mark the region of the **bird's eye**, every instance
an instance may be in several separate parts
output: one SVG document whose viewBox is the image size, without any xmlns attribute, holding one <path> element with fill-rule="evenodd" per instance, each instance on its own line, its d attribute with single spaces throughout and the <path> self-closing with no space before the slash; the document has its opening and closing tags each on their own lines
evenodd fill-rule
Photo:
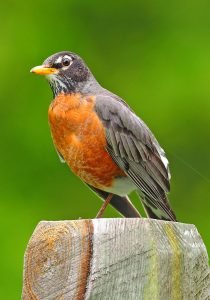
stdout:
<svg viewBox="0 0 210 300">
<path fill-rule="evenodd" d="M 65 66 L 69 66 L 71 61 L 72 60 L 68 57 L 64 57 L 62 61 L 62 65 Z"/>
</svg>

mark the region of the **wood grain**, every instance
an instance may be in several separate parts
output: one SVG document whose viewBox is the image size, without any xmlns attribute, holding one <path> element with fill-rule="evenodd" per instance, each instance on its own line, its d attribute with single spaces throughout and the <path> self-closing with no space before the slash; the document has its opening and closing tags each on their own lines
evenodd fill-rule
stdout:
<svg viewBox="0 0 210 300">
<path fill-rule="evenodd" d="M 24 286 L 22 299 L 28 299 L 84 299 L 87 279 L 90 269 L 90 258 L 92 254 L 91 238 L 92 234 L 92 222 L 88 220 L 84 220 L 83 222 L 74 221 L 56 222 L 43 222 L 39 223 L 30 241 L 25 254 Z"/>
<path fill-rule="evenodd" d="M 25 255 L 24 279 L 22 299 L 56 300 L 87 299 L 133 300 L 137 299 L 160 300 L 205 300 L 210 299 L 210 274 L 206 249 L 199 234 L 194 225 L 146 219 L 122 219 L 103 219 L 68 221 L 52 222 L 41 222 L 37 227 L 28 245 Z"/>
</svg>

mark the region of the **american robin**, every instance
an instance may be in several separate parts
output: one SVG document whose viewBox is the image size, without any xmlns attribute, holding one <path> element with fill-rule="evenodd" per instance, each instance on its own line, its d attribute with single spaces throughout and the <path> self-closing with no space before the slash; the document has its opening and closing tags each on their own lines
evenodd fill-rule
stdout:
<svg viewBox="0 0 210 300">
<path fill-rule="evenodd" d="M 152 133 L 146 125 L 121 98 L 102 87 L 97 81 L 85 63 L 78 55 L 71 52 L 64 51 L 55 54 L 46 59 L 42 65 L 32 69 L 31 72 L 46 76 L 52 90 L 54 98 L 50 105 L 48 113 L 52 136 L 57 151 L 62 161 L 67 163 L 74 173 L 105 201 L 97 216 L 100 218 L 108 202 L 126 217 L 140 217 L 139 213 L 128 198 L 128 194 L 135 190 L 140 197 L 148 217 L 160 219 L 176 221 L 176 217 L 169 205 L 167 197 L 170 187 L 170 176 L 167 159 L 163 150 Z"/>
</svg>

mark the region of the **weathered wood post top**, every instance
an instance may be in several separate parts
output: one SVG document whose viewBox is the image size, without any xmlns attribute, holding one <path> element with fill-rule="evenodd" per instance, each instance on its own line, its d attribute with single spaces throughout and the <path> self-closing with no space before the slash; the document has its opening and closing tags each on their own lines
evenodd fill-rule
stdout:
<svg viewBox="0 0 210 300">
<path fill-rule="evenodd" d="M 206 249 L 199 234 L 194 225 L 177 223 L 147 219 L 102 219 L 67 221 L 40 222 L 34 232 L 29 242 L 25 255 L 23 292 L 22 299 L 53 300 L 80 300 L 84 299 L 135 300 L 147 299 L 152 300 L 205 300 L 210 299 L 210 274 Z"/>
</svg>

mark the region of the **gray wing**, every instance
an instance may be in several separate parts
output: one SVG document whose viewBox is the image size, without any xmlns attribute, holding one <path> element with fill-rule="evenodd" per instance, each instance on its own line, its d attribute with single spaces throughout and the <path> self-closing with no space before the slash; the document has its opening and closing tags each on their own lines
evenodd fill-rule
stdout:
<svg viewBox="0 0 210 300">
<path fill-rule="evenodd" d="M 168 203 L 166 193 L 169 192 L 170 186 L 170 175 L 167 162 L 164 151 L 159 145 L 154 136 L 144 122 L 138 118 L 128 106 L 120 99 L 116 99 L 115 95 L 104 94 L 96 96 L 96 103 L 95 108 L 96 112 L 102 121 L 106 129 L 107 149 L 113 159 L 125 172 L 131 179 L 144 196 L 142 199 L 154 212 L 157 208 L 160 213 L 161 210 L 160 218 L 175 220 L 175 216 L 172 211 Z"/>
</svg>

